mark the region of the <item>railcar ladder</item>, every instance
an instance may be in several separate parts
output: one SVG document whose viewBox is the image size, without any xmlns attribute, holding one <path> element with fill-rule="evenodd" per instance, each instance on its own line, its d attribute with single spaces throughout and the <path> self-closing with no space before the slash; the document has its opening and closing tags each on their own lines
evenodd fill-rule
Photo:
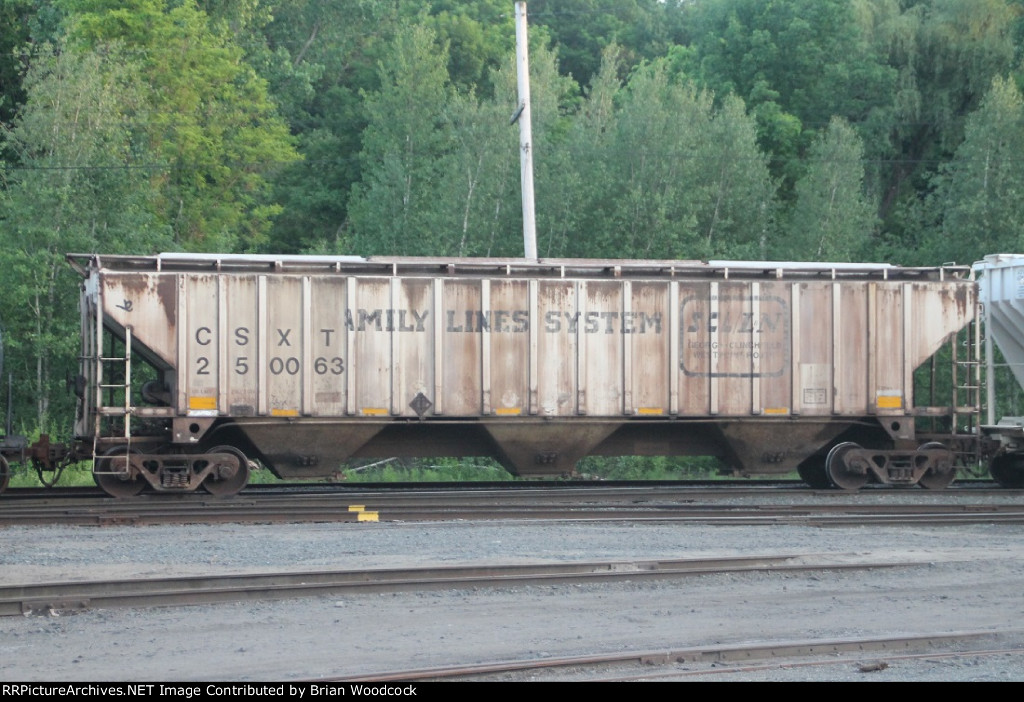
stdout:
<svg viewBox="0 0 1024 702">
<path fill-rule="evenodd" d="M 126 443 L 130 443 L 131 433 L 131 424 L 130 419 L 133 412 L 131 401 L 131 363 L 132 333 L 131 326 L 126 326 L 124 339 L 125 347 L 124 356 L 104 356 L 102 347 L 97 350 L 98 381 L 97 390 L 97 429 L 94 433 L 93 440 L 93 456 L 96 456 L 100 434 L 100 426 L 104 418 L 122 416 L 123 420 L 123 435 L 126 439 Z M 124 363 L 123 383 L 103 383 L 104 372 L 104 366 L 108 363 Z M 111 399 L 117 397 L 113 394 L 119 390 L 123 392 L 123 405 L 104 405 L 104 393 L 111 393 Z"/>
<path fill-rule="evenodd" d="M 981 361 L 978 354 L 980 346 L 980 326 L 976 320 L 972 320 L 966 328 L 966 335 L 964 341 L 954 338 L 952 345 L 952 430 L 954 435 L 969 434 L 975 438 L 959 449 L 957 453 L 963 466 L 976 467 L 981 461 L 980 430 L 981 404 Z M 959 357 L 958 349 L 963 346 L 963 358 Z"/>
</svg>

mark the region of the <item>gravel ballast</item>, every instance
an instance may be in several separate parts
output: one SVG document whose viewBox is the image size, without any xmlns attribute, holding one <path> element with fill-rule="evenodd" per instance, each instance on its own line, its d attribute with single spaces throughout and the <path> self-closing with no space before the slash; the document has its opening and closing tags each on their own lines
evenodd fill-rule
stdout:
<svg viewBox="0 0 1024 702">
<path fill-rule="evenodd" d="M 0 677 L 6 681 L 294 680 L 488 661 L 776 641 L 1015 629 L 1024 609 L 1024 526 L 818 528 L 798 526 L 709 526 L 626 522 L 374 523 L 72 527 L 12 527 L 2 530 L 6 545 L 0 552 L 0 584 L 214 573 L 596 560 L 828 554 L 838 562 L 913 561 L 917 566 L 865 571 L 821 571 L 809 574 L 759 573 L 699 576 L 671 582 L 454 590 L 128 610 L 105 610 L 0 619 Z M 1024 680 L 1024 655 L 1016 652 L 952 658 L 898 659 L 867 673 L 848 659 L 829 666 L 768 667 L 759 671 L 726 664 L 688 680 Z M 1010 633 L 998 648 L 1022 648 L 1024 638 Z M 885 654 L 866 654 L 864 660 L 885 660 Z"/>
</svg>

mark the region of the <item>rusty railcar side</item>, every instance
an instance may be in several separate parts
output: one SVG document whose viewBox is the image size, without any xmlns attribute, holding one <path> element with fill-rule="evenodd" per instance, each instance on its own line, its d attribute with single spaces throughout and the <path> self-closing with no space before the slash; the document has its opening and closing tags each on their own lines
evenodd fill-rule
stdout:
<svg viewBox="0 0 1024 702">
<path fill-rule="evenodd" d="M 584 455 L 720 455 L 742 474 L 784 473 L 799 467 L 808 476 L 824 475 L 829 450 L 842 443 L 833 473 L 915 483 L 925 474 L 947 473 L 961 445 L 956 417 L 978 411 L 951 399 L 924 405 L 915 402 L 915 371 L 976 318 L 977 293 L 968 269 L 758 262 L 445 260 L 163 254 L 149 257 L 69 256 L 83 274 L 83 374 L 86 388 L 75 432 L 108 459 L 99 470 L 116 475 L 120 486 L 139 471 L 157 489 L 192 489 L 201 483 L 230 491 L 239 481 L 231 477 L 239 452 L 258 459 L 282 477 L 331 475 L 348 459 L 376 456 L 491 455 L 518 475 L 568 474 Z"/>
</svg>

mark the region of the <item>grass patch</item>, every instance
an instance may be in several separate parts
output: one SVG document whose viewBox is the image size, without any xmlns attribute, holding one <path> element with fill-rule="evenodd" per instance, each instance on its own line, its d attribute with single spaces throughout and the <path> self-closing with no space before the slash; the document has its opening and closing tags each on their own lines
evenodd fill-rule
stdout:
<svg viewBox="0 0 1024 702">
<path fill-rule="evenodd" d="M 442 482 L 488 482 L 521 480 L 507 472 L 497 461 L 487 458 L 398 459 L 391 458 L 364 463 L 343 465 L 333 478 L 320 479 L 326 482 L 367 483 Z M 586 457 L 578 463 L 576 472 L 581 479 L 628 481 L 657 481 L 729 479 L 722 472 L 722 465 L 719 460 L 711 457 Z M 267 471 L 260 471 L 253 474 L 250 482 L 271 483 L 282 482 Z M 555 481 L 564 476 L 551 476 Z"/>
<path fill-rule="evenodd" d="M 95 485 L 92 475 L 92 462 L 80 462 L 66 467 L 61 473 L 54 487 L 70 487 L 91 486 Z M 43 487 L 36 469 L 30 465 L 24 464 L 11 464 L 12 473 L 9 488 L 32 488 Z M 52 481 L 55 475 L 54 471 L 44 471 L 43 475 L 47 481 Z"/>
<path fill-rule="evenodd" d="M 296 482 L 353 483 L 400 483 L 495 482 L 520 480 L 504 469 L 497 461 L 487 458 L 472 458 L 408 459 L 390 458 L 375 461 L 342 465 L 334 477 L 284 480 L 276 477 L 268 469 L 260 468 L 250 473 L 249 484 L 284 484 Z M 577 464 L 577 473 L 582 479 L 621 481 L 727 480 L 733 477 L 723 473 L 722 463 L 714 457 L 586 457 Z M 55 487 L 94 486 L 91 462 L 82 462 L 64 468 Z M 32 465 L 14 464 L 9 487 L 27 488 L 43 487 Z M 767 479 L 798 479 L 794 474 L 763 476 Z M 49 480 L 54 477 L 51 471 L 43 474 Z M 562 476 L 552 476 L 556 480 Z"/>
</svg>

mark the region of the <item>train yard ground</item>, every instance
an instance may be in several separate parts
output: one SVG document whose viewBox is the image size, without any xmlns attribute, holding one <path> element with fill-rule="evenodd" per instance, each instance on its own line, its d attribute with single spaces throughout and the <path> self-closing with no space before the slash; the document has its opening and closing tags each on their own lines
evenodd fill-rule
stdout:
<svg viewBox="0 0 1024 702">
<path fill-rule="evenodd" d="M 459 675 L 477 679 L 859 680 L 1024 680 L 1024 524 L 1006 517 L 1024 509 L 1024 493 L 969 485 L 945 491 L 867 490 L 854 495 L 777 487 L 616 493 L 604 486 L 575 498 L 517 491 L 508 501 L 520 514 L 473 517 L 471 497 L 448 495 L 449 513 L 426 520 L 390 519 L 386 505 L 375 521 L 227 521 L 190 516 L 169 524 L 94 522 L 98 527 L 54 523 L 4 526 L 0 535 L 9 545 L 0 551 L 0 597 L 17 615 L 0 617 L 0 676 L 7 680 L 222 680 L 255 681 L 384 679 L 390 675 L 424 680 Z M 113 594 L 112 579 L 156 588 L 240 593 L 212 601 L 198 595 L 170 602 L 111 602 L 84 591 L 15 593 L 15 585 L 109 581 L 97 591 Z M 359 586 L 312 591 L 313 576 L 325 579 L 343 572 Z M 605 517 L 568 518 L 572 501 L 582 511 L 607 510 Z M 524 502 L 532 502 L 545 513 L 523 516 Z M 262 502 L 247 492 L 225 503 Z M 637 504 L 666 513 L 639 517 Z M 428 501 L 425 494 L 405 494 L 401 501 Z M 286 593 L 286 580 L 309 591 Z M 4 509 L 21 502 L 6 495 Z M 686 506 L 689 519 L 672 518 Z"/>
</svg>

